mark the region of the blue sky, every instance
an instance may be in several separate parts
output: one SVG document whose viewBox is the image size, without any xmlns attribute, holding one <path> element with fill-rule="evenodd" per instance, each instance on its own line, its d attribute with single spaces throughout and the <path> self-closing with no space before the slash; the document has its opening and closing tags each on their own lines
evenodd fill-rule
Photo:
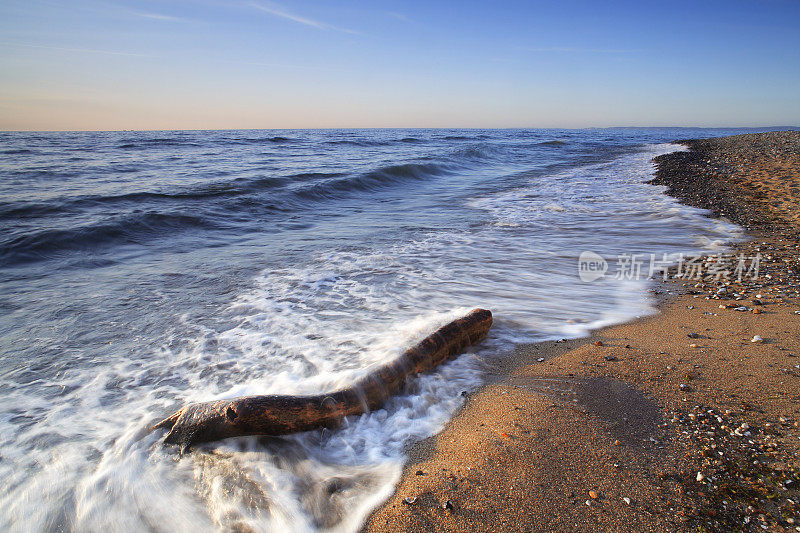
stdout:
<svg viewBox="0 0 800 533">
<path fill-rule="evenodd" d="M 0 0 L 0 129 L 186 129 L 328 127 L 572 127 L 638 125 L 758 126 L 800 124 L 800 0 L 658 2 L 536 1 L 504 2 L 363 1 L 347 2 L 299 0 L 265 1 L 164 0 L 160 1 L 83 1 Z"/>
</svg>

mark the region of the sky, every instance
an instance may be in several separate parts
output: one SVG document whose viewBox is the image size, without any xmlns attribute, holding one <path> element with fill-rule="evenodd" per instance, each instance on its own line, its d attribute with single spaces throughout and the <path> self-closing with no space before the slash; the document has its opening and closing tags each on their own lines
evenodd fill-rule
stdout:
<svg viewBox="0 0 800 533">
<path fill-rule="evenodd" d="M 448 127 L 764 126 L 800 125 L 800 0 L 599 1 L 595 0 L 447 1 L 221 0 L 108 1 L 98 0 L 0 0 L 0 130 L 238 129 L 253 128 Z"/>
</svg>

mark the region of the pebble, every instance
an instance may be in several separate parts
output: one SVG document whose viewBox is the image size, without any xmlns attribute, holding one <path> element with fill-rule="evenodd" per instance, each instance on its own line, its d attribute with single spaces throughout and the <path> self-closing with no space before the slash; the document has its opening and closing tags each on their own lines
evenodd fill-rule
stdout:
<svg viewBox="0 0 800 533">
<path fill-rule="evenodd" d="M 405 497 L 403 500 L 403 502 L 410 505 L 415 503 L 417 499 L 416 497 Z"/>
<path fill-rule="evenodd" d="M 632 504 L 631 503 L 631 499 L 627 497 L 622 497 L 623 501 L 628 505 Z"/>
<path fill-rule="evenodd" d="M 704 475 L 700 472 L 698 472 L 696 476 L 696 481 L 698 482 L 702 482 L 704 479 Z"/>
<path fill-rule="evenodd" d="M 545 361 L 545 358 L 541 357 L 537 359 L 537 362 L 541 362 Z"/>
<path fill-rule="evenodd" d="M 591 499 L 595 500 L 598 498 L 598 494 L 597 492 L 593 490 L 589 490 L 588 493 Z"/>
<path fill-rule="evenodd" d="M 598 340 L 599 341 L 595 341 L 594 344 L 596 346 L 604 346 L 604 344 L 603 342 Z"/>
<path fill-rule="evenodd" d="M 697 344 L 693 343 L 688 345 L 690 346 L 688 347 L 693 348 L 697 348 L 700 346 Z"/>
<path fill-rule="evenodd" d="M 761 336 L 757 335 L 755 335 L 751 340 L 750 342 L 753 343 L 759 343 L 763 342 L 763 338 Z"/>
</svg>

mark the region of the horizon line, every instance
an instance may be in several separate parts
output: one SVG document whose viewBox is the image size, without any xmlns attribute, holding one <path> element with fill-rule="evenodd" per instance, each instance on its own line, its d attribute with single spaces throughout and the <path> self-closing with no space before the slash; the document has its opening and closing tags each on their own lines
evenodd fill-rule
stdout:
<svg viewBox="0 0 800 533">
<path fill-rule="evenodd" d="M 347 127 L 275 127 L 253 128 L 200 128 L 130 129 L 0 129 L 0 133 L 107 133 L 130 132 L 191 132 L 214 131 L 218 132 L 227 131 L 267 131 L 290 130 L 300 131 L 339 130 L 536 130 L 590 130 L 613 129 L 768 129 L 785 130 L 800 129 L 800 125 L 765 125 L 761 126 L 741 125 L 708 126 L 696 125 L 681 126 L 671 125 L 652 125 L 648 126 L 636 125 L 618 125 L 614 126 L 595 126 L 573 127 L 543 126 L 500 126 L 486 127 L 470 126 L 466 127 L 448 126 L 421 127 L 417 126 L 369 126 Z"/>
</svg>

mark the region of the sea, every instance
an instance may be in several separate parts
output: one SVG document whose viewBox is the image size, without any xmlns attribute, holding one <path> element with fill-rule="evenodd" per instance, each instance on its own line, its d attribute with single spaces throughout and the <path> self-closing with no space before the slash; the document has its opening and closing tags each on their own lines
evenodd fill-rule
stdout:
<svg viewBox="0 0 800 533">
<path fill-rule="evenodd" d="M 716 252 L 742 236 L 740 228 L 683 205 L 646 182 L 654 176 L 653 157 L 685 148 L 670 141 L 760 131 L 756 129 L 405 129 L 57 132 L 0 132 L 0 531 L 266 531 L 357 531 L 372 510 L 392 494 L 412 443 L 436 434 L 485 379 L 491 361 L 509 354 L 521 343 L 585 336 L 593 329 L 655 312 L 648 275 L 612 275 L 623 256 L 659 257 Z M 313 394 L 346 386 L 374 366 L 388 361 L 438 327 L 475 307 L 491 309 L 495 320 L 489 339 L 428 374 L 414 379 L 382 409 L 346 420 L 341 427 L 282 437 L 246 437 L 206 445 L 184 455 L 162 443 L 163 432 L 148 433 L 147 427 L 188 403 L 256 394 Z M 579 276 L 579 259 L 585 251 L 609 261 L 608 274 L 587 282 Z"/>
</svg>

